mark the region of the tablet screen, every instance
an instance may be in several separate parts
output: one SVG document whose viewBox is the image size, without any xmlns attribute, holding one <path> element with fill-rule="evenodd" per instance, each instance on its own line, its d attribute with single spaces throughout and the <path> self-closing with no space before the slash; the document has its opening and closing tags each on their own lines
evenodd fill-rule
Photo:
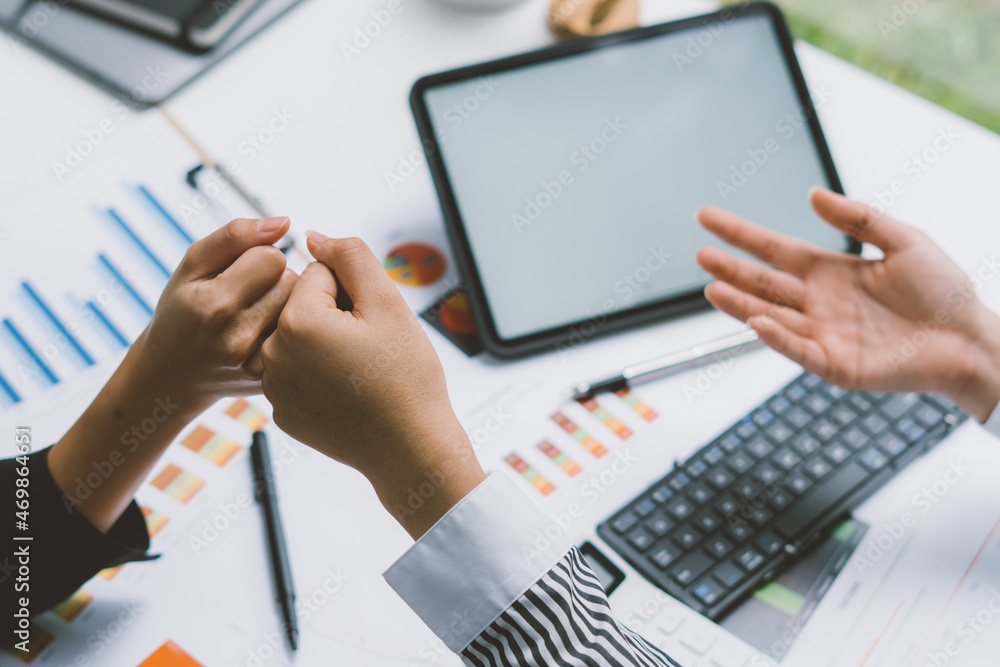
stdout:
<svg viewBox="0 0 1000 667">
<path fill-rule="evenodd" d="M 806 200 L 809 186 L 830 184 L 771 20 L 761 13 L 731 21 L 706 24 L 425 89 L 424 101 L 495 328 L 500 339 L 511 340 L 702 290 L 709 278 L 694 261 L 697 248 L 715 242 L 693 216 L 699 205 L 716 204 L 768 226 L 831 249 L 847 249 L 845 237 L 818 219 Z"/>
</svg>

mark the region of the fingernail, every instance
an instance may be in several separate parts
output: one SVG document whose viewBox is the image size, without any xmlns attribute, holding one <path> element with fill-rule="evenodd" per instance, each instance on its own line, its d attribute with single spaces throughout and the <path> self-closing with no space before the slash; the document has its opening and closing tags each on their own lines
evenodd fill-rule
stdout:
<svg viewBox="0 0 1000 667">
<path fill-rule="evenodd" d="M 287 217 L 281 216 L 279 217 L 272 217 L 258 220 L 256 224 L 258 231 L 262 233 L 270 233 L 276 231 L 282 227 L 288 219 Z"/>
<path fill-rule="evenodd" d="M 313 230 L 308 230 L 304 233 L 309 239 L 317 243 L 321 243 L 329 239 L 329 237 L 321 233 L 317 232 Z"/>
</svg>

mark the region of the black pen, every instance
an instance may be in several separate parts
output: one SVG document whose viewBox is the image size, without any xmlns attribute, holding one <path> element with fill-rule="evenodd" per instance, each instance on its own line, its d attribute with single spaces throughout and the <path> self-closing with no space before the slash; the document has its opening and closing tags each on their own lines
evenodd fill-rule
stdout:
<svg viewBox="0 0 1000 667">
<path fill-rule="evenodd" d="M 280 603 L 290 645 L 293 651 L 297 650 L 299 635 L 295 610 L 295 593 L 283 527 L 277 503 L 277 497 L 266 434 L 262 430 L 253 433 L 250 450 L 256 491 L 255 496 L 263 507 L 268 538 L 270 554 Z"/>
</svg>

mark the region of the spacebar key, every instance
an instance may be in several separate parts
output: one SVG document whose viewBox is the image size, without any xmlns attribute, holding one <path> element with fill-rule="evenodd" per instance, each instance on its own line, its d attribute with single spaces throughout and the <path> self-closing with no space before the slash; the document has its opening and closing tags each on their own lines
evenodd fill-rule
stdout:
<svg viewBox="0 0 1000 667">
<path fill-rule="evenodd" d="M 817 485 L 808 493 L 795 502 L 792 508 L 779 517 L 773 527 L 788 538 L 795 538 L 804 529 L 829 510 L 869 478 L 869 473 L 854 462 L 850 462 L 840 470 Z"/>
</svg>

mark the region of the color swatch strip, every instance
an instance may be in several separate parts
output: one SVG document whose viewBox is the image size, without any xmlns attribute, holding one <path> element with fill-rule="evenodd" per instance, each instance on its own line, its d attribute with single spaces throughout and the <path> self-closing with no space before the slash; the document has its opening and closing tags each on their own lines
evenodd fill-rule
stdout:
<svg viewBox="0 0 1000 667">
<path fill-rule="evenodd" d="M 219 466 L 223 466 L 241 449 L 238 444 L 226 438 L 203 426 L 199 425 L 182 441 L 182 445 Z"/>
<path fill-rule="evenodd" d="M 538 445 L 538 449 L 551 459 L 565 471 L 571 477 L 576 475 L 583 471 L 581 467 L 560 450 L 547 440 Z"/>
<path fill-rule="evenodd" d="M 205 484 L 203 480 L 172 464 L 168 464 L 152 481 L 153 486 L 181 502 L 186 504 Z"/>
<path fill-rule="evenodd" d="M 637 413 L 647 421 L 652 422 L 659 416 L 657 412 L 647 404 L 640 399 L 629 389 L 622 389 L 615 392 L 616 396 L 620 398 Z"/>
<path fill-rule="evenodd" d="M 253 430 L 260 430 L 267 423 L 267 419 L 255 408 L 242 398 L 238 398 L 224 413 Z"/>
<path fill-rule="evenodd" d="M 144 516 L 150 538 L 152 538 L 166 526 L 169 520 L 166 516 L 148 507 L 141 506 L 141 510 Z"/>
<path fill-rule="evenodd" d="M 544 495 L 548 495 L 557 489 L 548 479 L 543 476 L 517 455 L 512 453 L 504 459 L 526 480 Z"/>
<path fill-rule="evenodd" d="M 633 435 L 633 432 L 628 427 L 615 417 L 602 406 L 598 404 L 596 400 L 592 398 L 580 402 L 580 404 L 612 431 L 620 438 L 624 440 Z"/>
<path fill-rule="evenodd" d="M 63 602 L 53 608 L 53 611 L 67 623 L 74 621 L 79 615 L 93 599 L 93 596 L 82 590 L 78 590 Z"/>
<path fill-rule="evenodd" d="M 598 459 L 607 453 L 606 449 L 592 437 L 561 412 L 557 412 L 550 418 L 557 424 L 588 450 L 592 454 Z"/>
</svg>

